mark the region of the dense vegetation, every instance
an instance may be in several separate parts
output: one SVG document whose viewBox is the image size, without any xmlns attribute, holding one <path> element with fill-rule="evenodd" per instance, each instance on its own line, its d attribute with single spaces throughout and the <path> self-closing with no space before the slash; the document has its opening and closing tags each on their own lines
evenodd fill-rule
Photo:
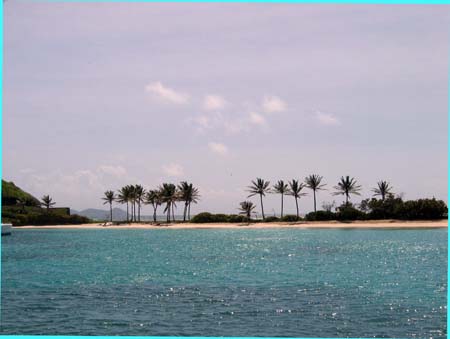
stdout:
<svg viewBox="0 0 450 339">
<path fill-rule="evenodd" d="M 15 226 L 32 225 L 54 225 L 77 224 L 89 223 L 91 219 L 76 215 L 70 215 L 69 208 L 51 208 L 55 204 L 52 200 L 51 197 L 47 195 L 43 197 L 41 202 L 35 197 L 19 188 L 13 183 L 2 180 L 2 223 L 10 223 Z"/>
<path fill-rule="evenodd" d="M 273 216 L 265 217 L 264 222 L 285 222 L 308 221 L 333 221 L 375 220 L 386 219 L 413 220 L 435 220 L 442 219 L 447 217 L 447 206 L 442 200 L 430 199 L 424 199 L 404 201 L 398 197 L 389 197 L 384 201 L 375 198 L 363 200 L 359 206 L 357 207 L 350 203 L 345 203 L 335 209 L 335 211 L 327 210 L 320 210 L 306 214 L 303 218 L 292 215 L 286 215 L 281 218 Z M 261 222 L 261 219 L 252 219 L 244 215 L 210 214 L 212 213 L 202 212 L 193 217 L 191 222 L 196 223 L 216 223 L 239 222 Z"/>
<path fill-rule="evenodd" d="M 2 179 L 2 206 L 9 206 L 19 204 L 24 204 L 28 206 L 40 206 L 39 200 L 34 197 L 30 194 L 24 191 L 18 187 L 12 182 L 8 182 Z"/>
</svg>

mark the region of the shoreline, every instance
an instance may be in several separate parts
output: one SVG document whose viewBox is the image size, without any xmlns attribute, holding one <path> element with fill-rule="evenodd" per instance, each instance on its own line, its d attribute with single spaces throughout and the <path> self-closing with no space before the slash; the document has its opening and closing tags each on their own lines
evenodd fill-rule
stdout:
<svg viewBox="0 0 450 339">
<path fill-rule="evenodd" d="M 177 223 L 167 224 L 163 223 L 159 224 L 141 223 L 114 225 L 105 225 L 101 223 L 82 224 L 78 225 L 58 225 L 36 226 L 31 225 L 27 226 L 14 226 L 13 229 L 258 229 L 281 228 L 316 229 L 423 229 L 448 228 L 448 220 L 430 220 L 410 221 L 388 220 L 359 221 L 343 222 L 334 221 L 284 222 L 275 222 L 267 223 L 263 222 L 253 223 L 190 223 Z"/>
</svg>

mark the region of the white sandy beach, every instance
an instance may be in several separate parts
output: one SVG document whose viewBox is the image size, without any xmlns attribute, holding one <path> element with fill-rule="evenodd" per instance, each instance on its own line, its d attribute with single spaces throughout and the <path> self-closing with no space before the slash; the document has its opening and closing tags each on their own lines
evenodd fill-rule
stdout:
<svg viewBox="0 0 450 339">
<path fill-rule="evenodd" d="M 448 227 L 448 220 L 444 220 L 422 221 L 409 221 L 387 220 L 340 222 L 335 221 L 323 222 L 282 222 L 266 223 L 262 222 L 258 223 L 206 223 L 202 224 L 186 223 L 159 224 L 139 223 L 115 225 L 109 225 L 90 223 L 92 224 L 68 225 L 28 226 L 13 227 L 15 228 L 30 229 L 111 229 L 227 229 L 253 229 L 276 228 L 292 228 L 315 229 L 350 229 L 354 228 L 363 229 L 381 229 L 386 228 L 391 229 L 444 228 Z"/>
</svg>

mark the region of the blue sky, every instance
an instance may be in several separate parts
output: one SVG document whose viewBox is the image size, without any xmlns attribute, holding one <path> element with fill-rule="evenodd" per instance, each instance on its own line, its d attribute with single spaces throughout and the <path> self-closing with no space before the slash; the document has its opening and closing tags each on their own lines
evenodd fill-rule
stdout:
<svg viewBox="0 0 450 339">
<path fill-rule="evenodd" d="M 330 195 L 341 175 L 353 175 L 363 187 L 362 197 L 370 197 L 377 180 L 386 179 L 407 199 L 434 196 L 447 201 L 447 134 L 449 51 L 449 6 L 296 4 L 64 3 L 5 2 L 5 23 L 3 176 L 37 196 L 50 194 L 59 205 L 78 209 L 102 206 L 100 198 L 105 190 L 118 188 L 127 183 L 140 183 L 150 189 L 163 182 L 191 181 L 200 188 L 202 200 L 192 211 L 237 212 L 238 203 L 246 199 L 245 187 L 258 176 L 270 181 L 300 179 L 311 173 L 323 174 L 328 190 L 319 194 L 319 207 L 323 200 L 341 202 L 343 198 Z M 265 210 L 270 214 L 279 209 L 279 196 L 269 196 Z M 301 200 L 301 213 L 312 209 L 312 195 Z M 287 213 L 295 211 L 294 199 L 287 198 L 285 208 Z"/>
</svg>

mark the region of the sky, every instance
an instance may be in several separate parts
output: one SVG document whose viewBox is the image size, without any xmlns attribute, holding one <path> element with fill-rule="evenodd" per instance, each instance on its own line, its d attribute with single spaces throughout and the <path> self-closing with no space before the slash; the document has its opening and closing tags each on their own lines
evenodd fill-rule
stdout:
<svg viewBox="0 0 450 339">
<path fill-rule="evenodd" d="M 6 1 L 4 7 L 3 177 L 38 197 L 49 194 L 59 206 L 68 206 L 74 209 L 103 208 L 101 198 L 105 190 L 116 190 L 126 184 L 142 184 L 147 190 L 165 182 L 189 181 L 200 189 L 201 201 L 191 211 L 238 213 L 239 202 L 247 199 L 247 186 L 258 177 L 271 181 L 299 179 L 314 173 L 322 175 L 327 186 L 318 195 L 318 207 L 324 202 L 342 203 L 344 198 L 331 195 L 341 176 L 350 175 L 362 185 L 361 197 L 351 197 L 354 203 L 371 196 L 378 180 L 388 180 L 405 199 L 433 197 L 447 201 L 447 169 L 450 19 L 448 6 L 402 5 L 168 3 L 63 3 Z M 270 194 L 265 199 L 266 215 L 279 214 L 280 195 Z M 312 194 L 300 199 L 300 212 L 313 210 Z M 295 213 L 294 198 L 285 197 L 285 213 Z M 151 214 L 151 207 L 146 206 L 143 213 Z"/>
</svg>

